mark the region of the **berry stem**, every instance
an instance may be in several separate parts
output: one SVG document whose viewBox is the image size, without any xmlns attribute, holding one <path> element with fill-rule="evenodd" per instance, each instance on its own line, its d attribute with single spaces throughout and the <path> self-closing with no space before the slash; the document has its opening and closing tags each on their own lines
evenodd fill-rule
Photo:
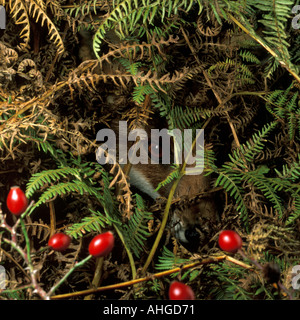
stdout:
<svg viewBox="0 0 300 320">
<path fill-rule="evenodd" d="M 257 261 L 254 259 L 247 257 L 242 249 L 238 249 L 238 253 L 243 257 L 243 259 L 247 260 L 247 259 L 251 261 L 255 266 L 261 270 L 263 270 L 263 266 Z"/>
<path fill-rule="evenodd" d="M 78 262 L 66 273 L 64 277 L 60 279 L 58 283 L 51 288 L 48 293 L 49 298 L 55 291 L 70 275 L 75 269 L 83 265 L 94 256 L 90 255 L 83 259 L 82 261 Z"/>
</svg>

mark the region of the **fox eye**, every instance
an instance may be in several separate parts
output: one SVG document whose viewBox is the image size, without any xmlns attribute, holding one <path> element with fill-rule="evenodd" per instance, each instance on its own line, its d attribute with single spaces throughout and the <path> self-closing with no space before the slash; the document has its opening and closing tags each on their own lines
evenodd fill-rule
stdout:
<svg viewBox="0 0 300 320">
<path fill-rule="evenodd" d="M 153 159 L 160 160 L 162 157 L 162 151 L 161 144 L 159 143 L 150 143 L 148 150 L 149 152 L 149 157 Z"/>
</svg>

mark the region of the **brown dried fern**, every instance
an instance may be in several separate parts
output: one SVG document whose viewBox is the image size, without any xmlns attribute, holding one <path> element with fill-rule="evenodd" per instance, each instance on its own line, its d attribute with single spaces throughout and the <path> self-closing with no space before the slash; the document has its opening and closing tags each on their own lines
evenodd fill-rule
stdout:
<svg viewBox="0 0 300 320">
<path fill-rule="evenodd" d="M 10 0 L 8 3 L 9 8 L 16 25 L 24 25 L 23 29 L 20 32 L 20 38 L 23 39 L 24 43 L 20 43 L 18 47 L 18 48 L 22 50 L 26 50 L 28 48 L 30 39 L 30 23 L 26 6 L 21 0 Z M 3 0 L 1 1 L 3 6 L 7 5 L 7 1 Z"/>
<path fill-rule="evenodd" d="M 154 35 L 150 43 L 143 42 L 142 44 L 134 43 L 133 44 L 123 43 L 117 44 L 119 45 L 110 44 L 111 49 L 108 53 L 101 56 L 99 60 L 102 67 L 103 60 L 111 64 L 111 58 L 117 58 L 124 57 L 128 58 L 130 56 L 134 61 L 141 60 L 146 57 L 149 59 L 152 59 L 152 48 L 155 47 L 158 51 L 159 55 L 163 57 L 165 55 L 162 50 L 161 45 L 169 45 L 173 43 L 178 43 L 178 37 L 174 37 L 171 35 L 167 41 L 162 38 L 157 42 Z"/>
<path fill-rule="evenodd" d="M 28 49 L 29 45 L 30 37 L 30 21 L 29 16 L 32 16 L 37 23 L 41 19 L 41 27 L 46 23 L 49 31 L 50 40 L 53 41 L 57 48 L 59 55 L 64 51 L 64 45 L 61 37 L 57 29 L 54 24 L 45 12 L 47 7 L 44 1 L 38 0 L 33 0 L 26 2 L 19 0 L 10 0 L 9 2 L 2 0 L 0 0 L 0 4 L 9 8 L 16 25 L 24 25 L 23 29 L 20 32 L 20 37 L 25 42 L 18 44 L 17 48 L 23 51 Z"/>
<path fill-rule="evenodd" d="M 47 26 L 49 30 L 48 33 L 50 37 L 50 40 L 54 40 L 53 41 L 56 46 L 58 50 L 58 54 L 61 54 L 64 50 L 64 45 L 61 37 L 57 29 L 54 24 L 49 17 L 48 17 L 43 8 L 44 6 L 42 7 L 33 0 L 31 1 L 30 1 L 28 10 L 32 17 L 36 19 L 35 20 L 37 23 L 41 17 L 41 25 L 42 27 L 46 21 Z"/>
<path fill-rule="evenodd" d="M 123 170 L 114 157 L 112 157 L 106 150 L 102 150 L 107 158 L 108 158 L 110 163 L 113 163 L 110 173 L 114 175 L 114 177 L 109 186 L 109 188 L 112 188 L 116 183 L 122 192 L 122 193 L 118 192 L 117 199 L 120 203 L 119 208 L 120 212 L 127 218 L 130 219 L 132 212 L 133 205 L 131 204 L 132 200 L 131 194 L 130 185 L 127 180 L 126 176 L 123 171 Z M 96 159 L 97 157 L 97 152 L 99 152 L 99 148 L 96 152 Z"/>
<path fill-rule="evenodd" d="M 171 84 L 179 86 L 183 82 L 188 79 L 192 77 L 192 72 L 190 72 L 188 68 L 185 68 L 181 71 L 176 70 L 172 76 L 168 73 L 160 77 L 157 74 L 157 73 L 150 70 L 145 74 L 142 72 L 137 73 L 139 74 L 133 75 L 128 73 L 104 74 L 96 74 L 89 71 L 87 73 L 80 74 L 81 72 L 82 70 L 86 70 L 88 66 L 93 69 L 97 67 L 98 61 L 96 60 L 89 60 L 82 63 L 75 71 L 70 74 L 68 81 L 69 86 L 75 85 L 82 89 L 81 84 L 84 84 L 88 89 L 90 83 L 94 89 L 96 89 L 95 85 L 100 81 L 107 83 L 110 79 L 117 86 L 121 86 L 126 89 L 127 87 L 132 80 L 137 87 L 142 85 L 149 84 L 156 93 L 159 90 L 167 94 L 165 90 L 162 86 L 166 84 L 171 85 Z M 77 74 L 81 75 L 79 76 Z"/>
</svg>

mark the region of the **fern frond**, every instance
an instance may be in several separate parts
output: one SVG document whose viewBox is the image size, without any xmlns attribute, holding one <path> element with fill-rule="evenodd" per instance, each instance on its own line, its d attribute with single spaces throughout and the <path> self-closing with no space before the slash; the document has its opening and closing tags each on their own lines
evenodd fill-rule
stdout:
<svg viewBox="0 0 300 320">
<path fill-rule="evenodd" d="M 124 66 L 126 71 L 135 76 L 138 73 L 139 69 L 142 65 L 142 64 L 143 63 L 139 62 L 132 63 L 127 59 L 120 58 L 119 60 L 122 65 Z"/>
<path fill-rule="evenodd" d="M 242 278 L 244 279 L 247 273 L 244 269 L 238 266 L 234 265 L 229 265 L 223 262 L 219 264 L 213 264 L 210 266 L 210 270 L 207 275 L 207 277 L 212 276 L 217 278 L 223 285 L 221 286 L 215 286 L 211 291 L 215 298 L 220 300 L 225 299 L 244 300 L 248 300 L 252 299 L 251 293 L 246 291 L 241 285 L 240 279 Z"/>
<path fill-rule="evenodd" d="M 296 92 L 292 97 L 287 104 L 287 115 L 289 134 L 290 140 L 292 140 L 295 136 L 297 128 L 300 129 L 300 119 L 297 113 L 297 111 L 299 115 L 300 108 L 297 104 L 297 102 L 299 102 L 298 96 L 299 92 Z M 300 138 L 300 133 L 299 136 Z"/>
<path fill-rule="evenodd" d="M 272 178 L 267 178 L 259 171 L 260 169 L 257 170 L 249 172 L 245 172 L 243 175 L 243 179 L 251 183 L 260 190 L 269 201 L 273 203 L 274 209 L 276 209 L 280 218 L 283 216 L 283 206 L 281 202 L 281 198 L 276 194 L 276 188 L 273 187 L 279 186 L 275 183 L 272 183 Z"/>
<path fill-rule="evenodd" d="M 153 93 L 154 91 L 151 87 L 150 85 L 143 85 L 141 86 L 136 86 L 133 91 L 133 101 L 134 101 L 139 104 L 141 104 L 143 103 L 145 99 L 145 95 L 149 95 Z"/>
<path fill-rule="evenodd" d="M 131 80 L 137 86 L 149 85 L 155 92 L 160 91 L 166 94 L 168 94 L 164 87 L 173 84 L 179 84 L 184 81 L 190 77 L 190 73 L 188 71 L 186 67 L 181 71 L 175 70 L 174 74 L 172 75 L 169 73 L 159 76 L 157 73 L 150 70 L 145 74 L 142 72 L 138 72 L 138 74 L 134 75 L 126 73 L 126 72 L 118 74 L 95 74 L 90 72 L 89 70 L 87 74 L 81 74 L 80 77 L 74 77 L 74 74 L 70 75 L 70 79 L 69 81 L 72 85 L 76 85 L 81 88 L 82 83 L 87 87 L 89 87 L 88 81 L 95 89 L 95 83 L 102 81 L 106 84 L 110 79 L 116 86 L 120 86 L 126 89 Z M 79 69 L 76 71 L 80 71 Z"/>
<path fill-rule="evenodd" d="M 287 28 L 287 24 L 291 16 L 291 12 L 294 2 L 287 0 L 282 1 L 280 0 L 266 1 L 260 0 L 256 0 L 252 2 L 253 6 L 262 11 L 263 13 L 262 19 L 257 21 L 263 24 L 265 28 L 262 32 L 267 36 L 263 39 L 266 41 L 274 48 L 279 51 L 282 58 L 286 61 L 290 61 L 290 56 L 288 50 L 289 44 L 287 41 L 288 36 L 285 30 Z"/>
<path fill-rule="evenodd" d="M 163 46 L 168 46 L 174 43 L 178 43 L 178 37 L 173 37 L 171 34 L 168 39 L 162 38 L 158 40 L 154 35 L 149 43 L 144 42 L 140 43 L 135 42 L 133 43 L 128 43 L 122 44 L 122 43 L 117 46 L 111 45 L 112 49 L 107 53 L 98 58 L 101 64 L 104 61 L 111 63 L 111 57 L 117 58 L 121 58 L 122 57 L 127 59 L 131 58 L 132 60 L 137 61 L 144 59 L 142 58 L 154 59 L 153 54 L 154 48 L 160 57 L 164 56 L 162 49 Z"/>
<path fill-rule="evenodd" d="M 103 214 L 98 211 L 93 211 L 92 209 L 88 209 L 91 211 L 92 215 L 87 217 L 84 217 L 79 223 L 75 223 L 66 230 L 66 233 L 72 237 L 72 238 L 77 239 L 78 237 L 82 237 L 86 232 L 101 232 L 101 228 L 105 228 L 113 223 Z"/>
<path fill-rule="evenodd" d="M 276 90 L 270 94 L 266 98 L 267 101 L 266 106 L 267 109 L 274 117 L 286 120 L 288 127 L 290 141 L 298 134 L 300 138 L 300 134 L 299 125 L 300 121 L 299 117 L 300 109 L 298 105 L 299 103 L 299 92 L 295 92 L 291 97 L 291 90 L 292 86 L 290 86 L 285 90 Z"/>
<path fill-rule="evenodd" d="M 242 58 L 244 61 L 252 63 L 260 65 L 259 64 L 261 63 L 259 59 L 251 52 L 246 50 L 242 51 L 240 51 L 239 54 Z"/>
<path fill-rule="evenodd" d="M 272 110 L 272 114 L 280 118 L 284 117 L 285 112 L 285 108 L 284 107 L 289 99 L 289 94 L 291 89 L 291 85 L 285 90 L 276 90 L 268 95 L 266 97 L 267 103 L 267 107 L 269 111 Z M 273 107 L 272 109 L 270 108 Z"/>
<path fill-rule="evenodd" d="M 150 94 L 151 100 L 155 109 L 158 109 L 161 117 L 166 117 L 171 109 L 171 101 L 170 97 L 166 94 L 161 92 L 152 92 L 154 93 Z M 172 129 L 177 127 L 169 123 L 169 129 Z"/>
<path fill-rule="evenodd" d="M 264 70 L 264 77 L 268 79 L 272 78 L 272 77 L 277 69 L 279 68 L 280 64 L 277 60 L 272 57 L 271 57 L 267 59 L 266 66 Z"/>
<path fill-rule="evenodd" d="M 188 128 L 193 124 L 201 119 L 202 118 L 201 116 L 205 113 L 201 113 L 198 108 L 192 108 L 194 109 L 188 108 L 184 108 L 179 106 L 175 106 L 170 112 L 167 117 L 169 125 L 170 127 L 171 123 L 173 127 L 181 129 Z M 170 119 L 172 119 L 172 123 L 171 121 Z"/>
<path fill-rule="evenodd" d="M 92 1 L 87 1 L 83 3 L 70 5 L 68 6 L 63 6 L 63 8 L 68 15 L 78 19 L 78 18 L 80 15 L 84 16 L 91 12 L 92 12 L 95 14 L 97 14 L 97 0 L 90 0 Z"/>
<path fill-rule="evenodd" d="M 122 227 L 123 231 L 126 235 L 125 240 L 128 246 L 133 253 L 138 257 L 144 246 L 144 243 L 148 236 L 150 236 L 147 225 L 149 221 L 153 219 L 151 212 L 147 212 L 144 202 L 141 196 L 135 193 L 136 206 L 135 211 L 131 216 L 127 224 Z"/>
<path fill-rule="evenodd" d="M 280 179 L 283 180 L 287 179 L 293 181 L 293 182 L 299 180 L 300 176 L 300 160 L 299 158 L 298 162 L 295 162 L 288 167 L 289 166 L 285 165 L 284 164 L 282 173 L 275 169 L 275 171 Z"/>
<path fill-rule="evenodd" d="M 25 50 L 28 47 L 30 39 L 30 23 L 27 11 L 25 6 L 21 0 L 15 0 L 7 2 L 9 3 L 10 12 L 12 13 L 12 17 L 17 25 L 20 24 L 24 24 L 23 28 L 20 32 L 20 38 L 23 39 L 24 43 L 22 43 L 19 45 L 21 49 L 21 50 Z M 4 1 L 4 5 L 6 1 Z"/>
<path fill-rule="evenodd" d="M 236 79 L 239 79 L 240 83 L 243 84 L 247 84 L 247 83 L 251 84 L 255 83 L 253 74 L 248 67 L 248 66 L 242 63 L 232 59 L 226 58 L 226 60 L 224 61 L 219 61 L 208 69 L 208 73 L 211 77 L 213 74 L 213 72 L 217 74 L 217 76 L 219 72 L 223 72 L 227 73 L 228 72 L 232 69 L 235 71 L 236 75 Z"/>
<path fill-rule="evenodd" d="M 175 106 L 168 112 L 167 119 L 169 128 L 178 128 L 180 129 L 189 128 L 196 123 L 202 120 L 209 118 L 213 116 L 221 116 L 228 112 L 228 109 L 216 110 L 205 108 L 199 107 L 195 107 L 191 108 L 179 106 Z"/>
<path fill-rule="evenodd" d="M 38 207 L 42 204 L 45 203 L 58 196 L 63 196 L 73 192 L 75 193 L 79 193 L 81 195 L 85 194 L 89 195 L 93 195 L 97 197 L 97 190 L 89 186 L 85 183 L 81 181 L 75 180 L 71 182 L 69 182 L 59 183 L 55 185 L 50 186 L 47 190 L 43 192 L 39 199 L 31 208 L 28 214 L 30 215 L 34 209 Z"/>
<path fill-rule="evenodd" d="M 258 35 L 250 22 L 251 21 L 250 14 L 246 15 L 242 14 L 240 16 L 242 23 L 239 21 L 229 13 L 228 14 L 231 20 L 232 20 L 249 35 L 260 45 L 269 52 L 272 56 L 265 72 L 266 75 L 271 76 L 276 69 L 277 66 L 281 66 L 287 70 L 298 82 L 300 81 L 299 74 L 299 67 L 292 63 L 289 51 L 288 33 L 285 31 L 289 29 L 288 22 L 291 16 L 291 10 L 294 2 L 287 0 L 282 1 L 280 0 L 267 1 L 259 0 L 253 0 L 248 5 L 250 9 L 252 6 L 252 12 L 263 11 L 262 19 L 258 21 L 264 26 L 262 32 L 264 33 L 265 37 Z"/>
<path fill-rule="evenodd" d="M 53 40 L 55 45 L 56 45 L 58 52 L 60 55 L 64 50 L 64 45 L 61 37 L 55 25 L 54 24 L 44 11 L 35 1 L 36 0 L 33 0 L 29 2 L 29 8 L 28 10 L 37 23 L 41 17 L 41 25 L 42 27 L 46 21 L 47 26 L 49 30 L 50 40 Z"/>
<path fill-rule="evenodd" d="M 243 190 L 240 186 L 242 180 L 242 176 L 241 174 L 236 172 L 232 172 L 231 167 L 227 167 L 224 164 L 222 169 L 218 171 L 219 176 L 217 178 L 215 182 L 215 186 L 222 186 L 226 191 L 229 195 L 229 196 L 234 198 L 237 205 L 237 209 L 240 213 L 240 218 L 244 221 L 246 226 L 248 225 L 248 215 L 247 208 L 244 202 L 243 198 L 244 194 Z"/>
<path fill-rule="evenodd" d="M 299 193 L 295 195 L 293 199 L 294 201 L 293 208 L 294 206 L 294 211 L 293 213 L 289 215 L 288 219 L 286 221 L 286 225 L 293 225 L 299 218 L 300 220 L 300 200 Z"/>
<path fill-rule="evenodd" d="M 262 151 L 265 145 L 266 139 L 266 138 L 271 131 L 276 127 L 277 123 L 278 122 L 272 122 L 270 123 L 265 125 L 260 131 L 260 132 L 253 134 L 253 136 L 244 144 L 240 146 L 240 147 L 233 151 L 233 155 L 234 156 L 230 155 L 229 156 L 231 160 L 234 165 L 233 166 L 237 165 L 241 167 L 245 168 L 245 166 L 244 159 L 245 159 L 250 163 L 252 163 L 256 155 Z"/>
<path fill-rule="evenodd" d="M 29 199 L 33 194 L 33 193 L 44 185 L 46 184 L 50 184 L 54 182 L 58 181 L 62 178 L 66 178 L 67 176 L 72 175 L 76 177 L 78 177 L 78 170 L 74 168 L 66 167 L 61 167 L 56 169 L 50 170 L 46 170 L 32 175 L 27 184 L 26 189 L 26 195 Z"/>
<path fill-rule="evenodd" d="M 158 270 L 169 270 L 190 262 L 190 260 L 177 257 L 177 256 L 166 247 L 164 246 L 162 250 L 162 255 L 158 257 L 158 263 L 156 263 L 155 268 Z M 175 273 L 174 277 L 176 275 Z"/>
<path fill-rule="evenodd" d="M 157 191 L 161 188 L 172 182 L 174 179 L 178 179 L 179 178 L 180 170 L 180 166 L 178 165 L 172 165 L 173 169 L 170 173 L 164 180 L 159 183 L 155 190 L 156 191 Z"/>
<path fill-rule="evenodd" d="M 145 24 L 152 25 L 153 21 L 156 17 L 160 17 L 163 22 L 166 16 L 170 17 L 173 14 L 177 14 L 179 7 L 187 12 L 191 9 L 194 0 L 178 0 L 174 2 L 172 1 L 160 0 L 155 1 L 147 0 L 140 1 L 136 0 L 125 0 L 123 1 L 114 1 L 114 7 L 101 24 L 94 37 L 93 46 L 96 57 L 100 59 L 99 53 L 101 48 L 101 44 L 107 31 L 115 28 L 116 31 L 121 39 L 134 30 L 139 33 L 143 32 L 144 26 Z"/>
</svg>

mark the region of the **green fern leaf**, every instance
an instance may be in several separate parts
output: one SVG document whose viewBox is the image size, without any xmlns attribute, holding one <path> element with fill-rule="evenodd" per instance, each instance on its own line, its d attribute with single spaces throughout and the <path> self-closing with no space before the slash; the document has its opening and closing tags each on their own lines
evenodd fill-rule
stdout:
<svg viewBox="0 0 300 320">
<path fill-rule="evenodd" d="M 50 170 L 46 170 L 32 175 L 32 176 L 27 184 L 26 189 L 26 197 L 30 198 L 33 194 L 33 193 L 44 185 L 46 184 L 50 184 L 54 182 L 58 181 L 62 178 L 67 178 L 67 176 L 72 175 L 76 177 L 78 177 L 78 170 L 74 168 L 66 167 L 61 167 L 56 169 Z"/>
<path fill-rule="evenodd" d="M 124 237 L 127 244 L 131 251 L 138 257 L 144 246 L 144 244 L 148 236 L 150 236 L 147 225 L 149 220 L 153 220 L 152 213 L 146 211 L 145 205 L 143 200 L 141 196 L 136 193 L 134 197 L 136 200 L 136 205 L 135 211 L 128 222 L 128 223 L 123 226 L 122 229 L 125 236 Z"/>
<path fill-rule="evenodd" d="M 236 202 L 237 206 L 237 209 L 240 213 L 240 218 L 244 221 L 246 226 L 248 225 L 248 215 L 246 206 L 243 199 L 243 191 L 239 184 L 241 184 L 242 175 L 239 173 L 232 172 L 231 167 L 226 167 L 226 165 L 223 165 L 223 169 L 219 170 L 218 174 L 219 174 L 218 178 L 216 179 L 215 186 L 221 186 L 225 189 L 228 194 L 229 192 L 229 196 L 234 198 Z"/>
<path fill-rule="evenodd" d="M 73 182 L 69 182 L 61 183 L 54 185 L 50 186 L 40 197 L 38 201 L 32 206 L 28 214 L 30 215 L 34 209 L 40 206 L 40 205 L 49 201 L 57 196 L 63 196 L 72 192 L 79 193 L 81 196 L 85 193 L 97 196 L 97 192 L 94 188 L 90 187 L 85 183 L 81 181 L 78 181 L 74 180 Z"/>
<path fill-rule="evenodd" d="M 262 192 L 267 199 L 273 203 L 275 209 L 278 211 L 279 217 L 283 217 L 283 208 L 280 197 L 276 194 L 276 188 L 273 187 L 275 187 L 279 188 L 279 186 L 275 184 L 276 185 L 272 184 L 272 179 L 269 179 L 265 177 L 260 173 L 256 169 L 255 171 L 247 172 L 244 173 L 243 177 L 246 181 L 250 182 Z"/>
<path fill-rule="evenodd" d="M 162 181 L 160 182 L 155 190 L 156 191 L 157 191 L 161 188 L 172 182 L 174 179 L 178 179 L 179 178 L 180 170 L 180 166 L 178 165 L 172 165 L 173 169 L 169 175 Z"/>
<path fill-rule="evenodd" d="M 111 225 L 112 223 L 113 222 L 104 215 L 98 211 L 89 210 L 92 212 L 92 216 L 84 217 L 79 223 L 75 223 L 66 230 L 66 233 L 75 239 L 79 238 L 77 237 L 82 237 L 84 233 L 89 232 L 101 232 L 102 228 L 104 228 Z"/>
<path fill-rule="evenodd" d="M 156 269 L 159 270 L 169 270 L 180 266 L 184 264 L 190 263 L 190 260 L 177 257 L 177 256 L 166 247 L 164 246 L 162 250 L 162 255 L 158 257 L 158 262 L 155 266 Z"/>
</svg>

